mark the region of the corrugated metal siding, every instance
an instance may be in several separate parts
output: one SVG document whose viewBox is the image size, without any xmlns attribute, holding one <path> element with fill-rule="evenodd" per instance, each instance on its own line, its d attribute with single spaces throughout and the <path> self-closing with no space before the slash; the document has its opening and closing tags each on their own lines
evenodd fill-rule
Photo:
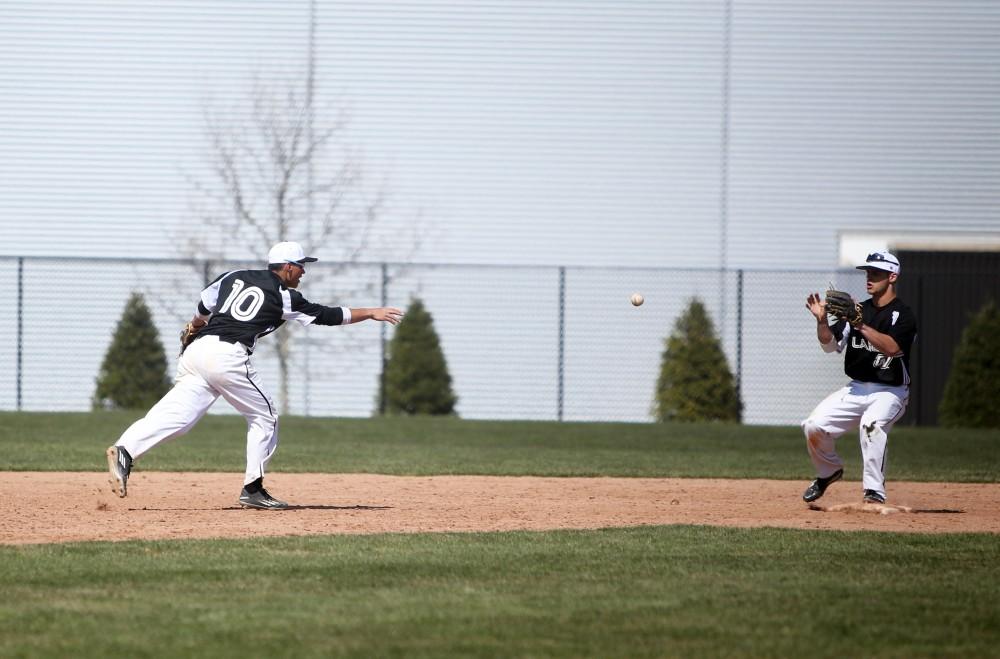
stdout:
<svg viewBox="0 0 1000 659">
<path fill-rule="evenodd" d="M 350 134 L 373 180 L 385 178 L 391 197 L 370 258 L 407 252 L 399 244 L 417 216 L 427 224 L 421 260 L 495 263 L 719 266 L 723 136 L 728 135 L 727 262 L 729 266 L 833 267 L 837 259 L 837 232 L 886 223 L 896 232 L 911 229 L 1000 230 L 1000 3 L 979 0 L 839 2 L 564 1 L 476 2 L 317 2 L 316 63 L 317 105 L 346 105 L 353 116 Z M 172 241 L 192 230 L 186 174 L 204 176 L 201 114 L 208 98 L 225 107 L 239 102 L 253 73 L 272 83 L 302 73 L 309 43 L 309 1 L 24 1 L 0 3 L 0 253 L 93 255 L 110 251 L 150 257 L 178 255 Z M 728 111 L 724 116 L 725 34 L 731 34 Z"/>
<path fill-rule="evenodd" d="M 473 262 L 692 265 L 711 259 L 717 242 L 721 5 L 701 2 L 414 2 L 387 12 L 385 3 L 339 2 L 323 18 L 319 31 L 323 62 L 333 63 L 323 79 L 323 95 L 346 94 L 356 106 L 357 129 L 376 169 L 392 169 L 393 184 L 437 222 L 440 234 L 428 251 L 429 258 Z"/>
<path fill-rule="evenodd" d="M 202 98 L 229 97 L 242 90 L 254 69 L 269 75 L 300 66 L 305 54 L 306 2 L 5 2 L 0 4 L 0 154 L 0 251 L 10 254 L 125 254 L 155 257 L 177 256 L 168 241 L 166 230 L 187 222 L 185 171 L 196 166 L 200 148 Z"/>
<path fill-rule="evenodd" d="M 564 2 L 324 2 L 317 5 L 317 103 L 351 108 L 351 139 L 363 150 L 367 171 L 376 179 L 385 177 L 393 200 L 377 237 L 389 244 L 419 215 L 430 225 L 423 260 L 534 263 L 635 263 L 689 265 L 711 259 L 718 238 L 719 6 L 693 1 L 672 3 Z M 244 91 L 251 72 L 275 82 L 303 69 L 308 37 L 308 2 L 149 2 L 7 2 L 0 7 L 0 148 L 5 156 L 0 165 L 0 236 L 5 254 L 93 254 L 110 242 L 114 250 L 142 256 L 176 256 L 169 237 L 189 231 L 186 173 L 201 174 L 201 112 L 206 98 L 231 101 Z"/>
<path fill-rule="evenodd" d="M 771 266 L 779 262 L 804 265 L 836 263 L 838 230 L 882 228 L 895 233 L 919 229 L 1000 230 L 1000 3 L 993 1 L 932 2 L 855 0 L 835 3 L 793 2 L 734 2 L 733 19 L 730 168 L 730 253 L 732 266 Z"/>
</svg>

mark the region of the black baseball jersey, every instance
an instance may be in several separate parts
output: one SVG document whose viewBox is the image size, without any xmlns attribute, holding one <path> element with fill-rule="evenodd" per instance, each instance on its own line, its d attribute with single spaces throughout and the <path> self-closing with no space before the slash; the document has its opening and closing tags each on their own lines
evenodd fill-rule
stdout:
<svg viewBox="0 0 1000 659">
<path fill-rule="evenodd" d="M 241 270 L 224 273 L 202 291 L 197 310 L 203 315 L 212 314 L 208 324 L 198 332 L 198 336 L 215 335 L 226 341 L 243 343 L 251 352 L 258 338 L 273 332 L 287 320 L 293 320 L 305 325 L 313 323 L 320 325 L 340 325 L 350 321 L 349 311 L 339 307 L 329 307 L 307 301 L 297 290 L 286 288 L 276 274 L 268 270 Z"/>
<path fill-rule="evenodd" d="M 853 330 L 843 319 L 830 327 L 838 344 L 838 350 L 845 350 L 845 373 L 854 380 L 896 386 L 910 385 L 909 359 L 917 331 L 916 320 L 912 310 L 897 298 L 879 309 L 870 298 L 861 303 L 863 323 L 884 334 L 891 336 L 899 346 L 902 354 L 897 356 L 888 356 L 881 353 L 858 332 Z"/>
</svg>

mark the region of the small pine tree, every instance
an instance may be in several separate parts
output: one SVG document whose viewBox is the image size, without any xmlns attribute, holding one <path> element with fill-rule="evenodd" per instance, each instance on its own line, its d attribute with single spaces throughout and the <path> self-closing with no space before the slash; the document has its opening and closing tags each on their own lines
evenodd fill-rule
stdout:
<svg viewBox="0 0 1000 659">
<path fill-rule="evenodd" d="M 388 414 L 412 414 L 446 415 L 453 414 L 457 399 L 451 387 L 451 378 L 438 336 L 433 325 L 433 319 L 421 300 L 416 299 L 409 306 L 403 319 L 397 327 L 389 346 L 390 357 L 385 368 L 385 394 L 384 408 Z"/>
<path fill-rule="evenodd" d="M 1000 421 L 995 412 L 995 407 L 1000 398 L 1000 311 L 994 301 L 989 301 L 972 319 L 964 331 L 954 354 L 950 372 L 939 408 L 940 425 L 954 427 L 999 428 Z"/>
<path fill-rule="evenodd" d="M 676 323 L 672 334 L 666 341 L 656 393 L 656 415 L 659 421 L 694 421 L 715 420 L 733 422 L 740 422 L 742 407 L 728 363 L 704 305 L 696 297 Z"/>
<path fill-rule="evenodd" d="M 128 301 L 101 366 L 93 399 L 93 409 L 144 409 L 152 406 L 170 389 L 170 383 L 167 376 L 167 362 L 164 349 L 152 320 L 151 314 L 141 294 L 133 293 Z"/>
</svg>

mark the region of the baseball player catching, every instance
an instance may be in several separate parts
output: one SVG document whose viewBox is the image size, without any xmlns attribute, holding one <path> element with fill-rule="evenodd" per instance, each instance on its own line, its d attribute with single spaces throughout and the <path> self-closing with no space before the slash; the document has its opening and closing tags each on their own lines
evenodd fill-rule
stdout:
<svg viewBox="0 0 1000 659">
<path fill-rule="evenodd" d="M 896 283 L 900 273 L 900 261 L 889 252 L 874 252 L 867 257 L 865 264 L 857 267 L 866 271 L 866 290 L 872 297 L 859 304 L 843 291 L 828 290 L 824 301 L 817 292 L 808 296 L 806 306 L 817 321 L 817 337 L 824 351 L 845 353 L 845 372 L 852 379 L 847 385 L 824 399 L 801 424 L 807 440 L 808 452 L 818 475 L 804 492 L 803 498 L 807 503 L 819 499 L 830 485 L 843 477 L 843 463 L 835 451 L 835 440 L 852 427 L 858 426 L 863 464 L 863 500 L 867 503 L 885 504 L 885 464 L 888 435 L 893 425 L 904 413 L 908 401 L 910 380 L 909 358 L 917 330 L 914 313 L 896 295 Z M 832 326 L 828 323 L 828 313 L 837 319 Z"/>
<path fill-rule="evenodd" d="M 264 472 L 278 445 L 278 414 L 271 397 L 267 394 L 251 360 L 257 341 L 290 320 L 306 325 L 346 325 L 370 319 L 397 324 L 404 313 L 393 307 L 367 308 L 330 307 L 309 302 L 296 290 L 305 271 L 305 264 L 318 259 L 306 256 L 301 246 L 294 242 L 280 242 L 268 252 L 268 269 L 231 271 L 223 274 L 202 291 L 195 315 L 181 333 L 181 355 L 173 388 L 141 419 L 132 424 L 106 452 L 112 490 L 121 497 L 127 496 L 127 483 L 133 462 L 158 444 L 188 432 L 221 395 L 247 419 L 247 464 L 239 504 L 245 508 L 286 509 L 288 504 L 271 496 L 263 486 Z"/>
</svg>

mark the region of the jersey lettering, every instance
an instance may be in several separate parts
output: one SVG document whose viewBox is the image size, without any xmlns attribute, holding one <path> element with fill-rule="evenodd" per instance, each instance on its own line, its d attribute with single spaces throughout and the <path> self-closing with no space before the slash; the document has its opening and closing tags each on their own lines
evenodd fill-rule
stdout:
<svg viewBox="0 0 1000 659">
<path fill-rule="evenodd" d="M 223 305 L 219 310 L 219 313 L 223 313 L 227 312 L 229 308 L 234 301 L 236 297 L 240 292 L 245 284 L 243 280 L 239 279 L 235 279 L 232 286 L 230 294 Z"/>
<path fill-rule="evenodd" d="M 884 370 L 888 370 L 893 359 L 893 357 L 884 355 L 880 353 L 875 358 L 873 362 L 873 366 Z"/>
<path fill-rule="evenodd" d="M 242 321 L 248 321 L 253 319 L 260 310 L 264 302 L 265 298 L 263 291 L 257 287 L 251 287 L 246 289 L 237 297 L 232 306 L 231 311 L 231 315 L 236 319 Z"/>
<path fill-rule="evenodd" d="M 214 312 L 207 326 L 199 333 L 204 336 L 214 335 L 229 343 L 242 343 L 251 353 L 259 338 L 272 332 L 288 320 L 294 320 L 304 325 L 315 323 L 322 325 L 344 324 L 345 314 L 340 308 L 324 306 L 307 301 L 296 291 L 287 289 L 275 273 L 267 270 L 239 270 L 227 272 L 202 292 L 202 301 L 207 308 Z"/>
<path fill-rule="evenodd" d="M 851 341 L 852 348 L 863 349 L 873 352 L 877 352 L 873 346 L 866 340 L 862 337 L 856 335 L 852 335 Z"/>
<path fill-rule="evenodd" d="M 907 386 L 910 382 L 908 371 L 909 357 L 916 331 L 916 323 L 913 311 L 897 298 L 882 307 L 876 307 L 871 299 L 861 302 L 863 322 L 875 331 L 889 336 L 896 342 L 899 348 L 895 354 L 889 355 L 880 350 L 871 342 L 857 332 L 850 332 L 849 338 L 845 342 L 845 373 L 854 380 L 892 386 Z"/>
<path fill-rule="evenodd" d="M 245 282 L 239 278 L 233 282 L 232 291 L 220 310 L 220 314 L 229 311 L 232 317 L 237 320 L 244 321 L 252 320 L 260 310 L 265 300 L 265 295 L 259 287 L 254 286 L 244 289 Z"/>
</svg>

